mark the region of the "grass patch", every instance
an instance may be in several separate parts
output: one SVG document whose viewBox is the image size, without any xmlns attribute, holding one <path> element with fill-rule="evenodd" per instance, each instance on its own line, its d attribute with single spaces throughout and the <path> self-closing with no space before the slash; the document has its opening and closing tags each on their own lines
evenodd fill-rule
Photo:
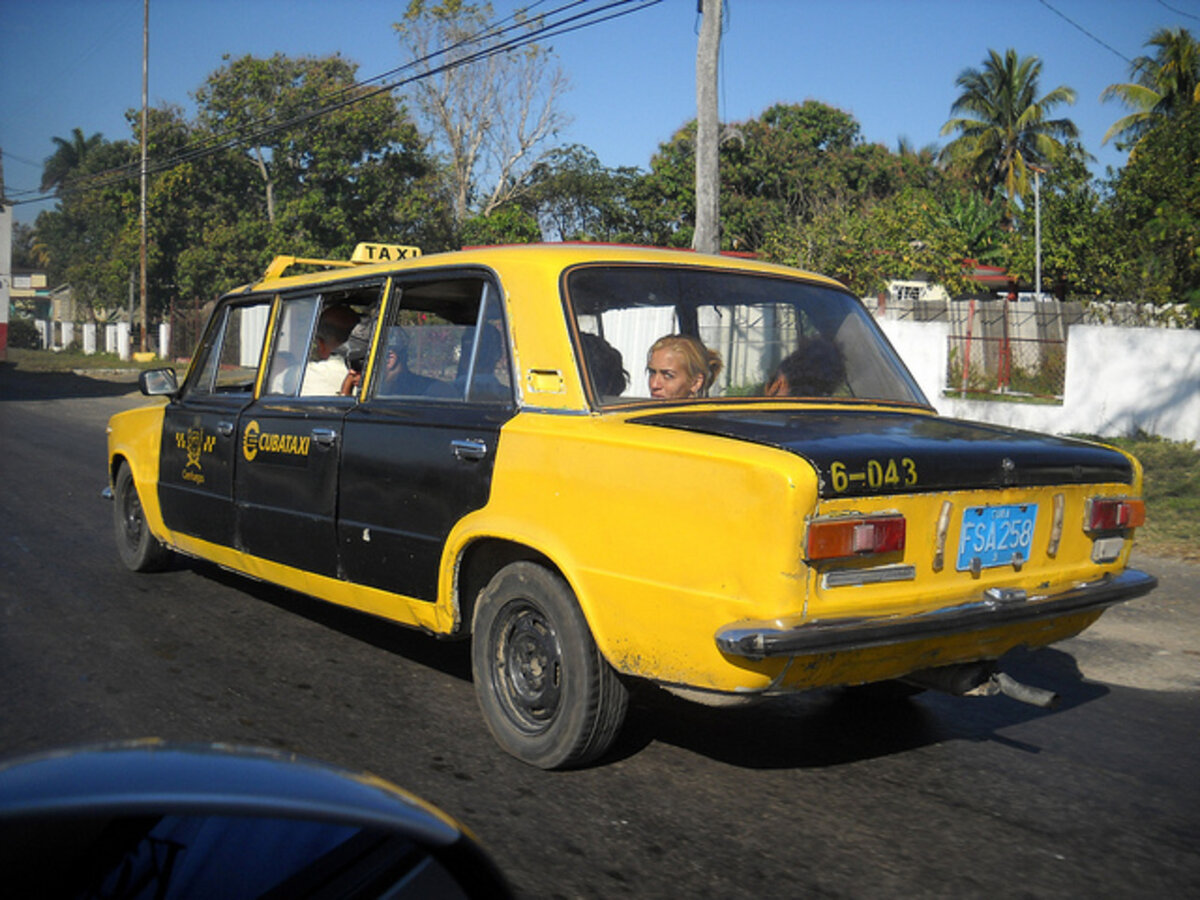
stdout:
<svg viewBox="0 0 1200 900">
<path fill-rule="evenodd" d="M 127 361 L 121 360 L 116 354 L 104 353 L 85 354 L 78 350 L 55 351 L 23 349 L 8 347 L 7 352 L 7 362 L 18 370 L 26 372 L 60 372 L 116 369 L 132 371 L 174 366 L 170 360 L 156 359 L 146 363 L 139 363 L 131 359 Z"/>
<path fill-rule="evenodd" d="M 1147 507 L 1147 522 L 1137 533 L 1136 542 L 1138 548 L 1148 553 L 1196 561 L 1200 561 L 1200 541 L 1195 532 L 1200 522 L 1200 452 L 1192 442 L 1177 442 L 1143 434 L 1128 438 L 1087 438 L 1119 447 L 1137 457 L 1144 467 L 1144 495 Z"/>
</svg>

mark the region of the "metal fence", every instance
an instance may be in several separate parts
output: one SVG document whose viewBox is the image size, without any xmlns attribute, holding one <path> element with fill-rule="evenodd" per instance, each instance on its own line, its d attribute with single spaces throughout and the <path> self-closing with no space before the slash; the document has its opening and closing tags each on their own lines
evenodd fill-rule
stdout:
<svg viewBox="0 0 1200 900">
<path fill-rule="evenodd" d="M 879 299 L 876 316 L 915 321 L 943 321 L 949 324 L 946 380 L 947 392 L 966 397 L 1025 397 L 1061 402 L 1065 383 L 1067 328 L 1086 319 L 1081 304 L 983 299 L 945 300 Z"/>
</svg>

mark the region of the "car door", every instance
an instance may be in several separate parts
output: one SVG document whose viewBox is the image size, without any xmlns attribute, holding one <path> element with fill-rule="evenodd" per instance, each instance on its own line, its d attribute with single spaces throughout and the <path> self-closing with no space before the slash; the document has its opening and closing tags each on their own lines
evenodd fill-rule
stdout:
<svg viewBox="0 0 1200 900">
<path fill-rule="evenodd" d="M 458 273 L 395 283 L 387 322 L 378 342 L 379 355 L 366 401 L 348 413 L 344 423 L 338 531 L 342 569 L 349 580 L 427 601 L 437 598 L 439 564 L 447 536 L 460 518 L 487 503 L 501 426 L 514 415 L 510 352 L 498 286 L 486 274 Z M 405 359 L 394 359 L 398 349 Z"/>
<path fill-rule="evenodd" d="M 355 393 L 341 394 L 346 375 L 362 364 L 381 302 L 384 282 L 377 279 L 367 283 L 331 286 L 281 297 L 269 365 L 259 399 L 246 408 L 240 420 L 235 494 L 239 534 L 243 549 L 252 555 L 331 577 L 339 573 L 335 519 L 337 507 L 339 462 L 344 415 L 357 404 Z M 328 324 L 339 319 L 341 326 Z"/>
<path fill-rule="evenodd" d="M 238 423 L 243 412 L 252 402 L 273 300 L 269 295 L 223 302 L 211 318 L 194 363 L 177 399 L 166 405 L 161 441 L 158 495 L 165 524 L 170 529 L 225 546 L 237 546 L 236 519 L 233 502 L 233 484 L 237 467 Z"/>
</svg>

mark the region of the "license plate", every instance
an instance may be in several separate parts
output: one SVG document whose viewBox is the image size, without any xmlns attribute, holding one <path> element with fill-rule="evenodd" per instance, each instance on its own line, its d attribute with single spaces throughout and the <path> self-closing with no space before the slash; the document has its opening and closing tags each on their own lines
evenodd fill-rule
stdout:
<svg viewBox="0 0 1200 900">
<path fill-rule="evenodd" d="M 960 533 L 956 566 L 959 571 L 1008 565 L 1027 562 L 1030 555 L 1037 514 L 1037 504 L 1005 505 L 970 507 L 964 510 Z"/>
</svg>

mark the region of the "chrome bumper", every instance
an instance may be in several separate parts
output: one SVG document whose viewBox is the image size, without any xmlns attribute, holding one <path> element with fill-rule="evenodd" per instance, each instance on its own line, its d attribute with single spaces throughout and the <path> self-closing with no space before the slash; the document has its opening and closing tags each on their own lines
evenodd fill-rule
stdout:
<svg viewBox="0 0 1200 900">
<path fill-rule="evenodd" d="M 756 660 L 772 657 L 850 651 L 973 632 L 1102 609 L 1145 594 L 1157 586 L 1157 578 L 1138 570 L 1127 570 L 1117 576 L 1083 584 L 1052 594 L 1030 596 L 1022 590 L 989 589 L 976 599 L 916 615 L 842 618 L 809 620 L 799 616 L 772 620 L 735 622 L 720 628 L 715 637 L 718 648 L 725 654 Z"/>
</svg>

